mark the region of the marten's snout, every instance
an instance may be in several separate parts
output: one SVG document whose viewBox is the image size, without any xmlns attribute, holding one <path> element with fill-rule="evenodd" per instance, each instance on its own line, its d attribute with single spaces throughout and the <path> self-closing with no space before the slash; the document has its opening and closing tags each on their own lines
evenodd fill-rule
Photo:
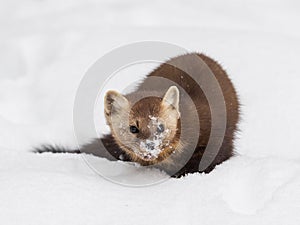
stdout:
<svg viewBox="0 0 300 225">
<path fill-rule="evenodd" d="M 146 143 L 145 146 L 146 148 L 152 151 L 155 149 L 155 143 L 153 142 L 148 142 L 150 143 Z"/>
</svg>

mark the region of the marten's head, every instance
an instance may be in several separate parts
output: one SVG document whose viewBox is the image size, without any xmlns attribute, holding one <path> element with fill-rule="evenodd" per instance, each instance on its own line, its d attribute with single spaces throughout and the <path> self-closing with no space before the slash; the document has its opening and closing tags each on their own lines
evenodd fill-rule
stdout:
<svg viewBox="0 0 300 225">
<path fill-rule="evenodd" d="M 121 148 L 131 157 L 133 161 L 139 162 L 143 165 L 151 165 L 159 162 L 165 159 L 177 150 L 180 143 L 180 116 L 179 105 L 180 97 L 178 88 L 172 85 L 162 98 L 158 97 L 147 97 L 142 99 L 135 103 L 130 102 L 126 97 L 115 91 L 108 91 L 105 97 L 105 112 L 107 123 L 110 127 L 113 137 Z"/>
</svg>

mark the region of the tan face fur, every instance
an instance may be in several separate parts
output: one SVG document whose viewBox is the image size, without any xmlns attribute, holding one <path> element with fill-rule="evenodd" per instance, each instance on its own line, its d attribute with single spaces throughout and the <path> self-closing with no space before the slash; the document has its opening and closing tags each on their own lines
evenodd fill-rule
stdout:
<svg viewBox="0 0 300 225">
<path fill-rule="evenodd" d="M 133 104 L 126 97 L 115 91 L 108 91 L 105 97 L 105 112 L 107 124 L 109 125 L 114 138 L 120 147 L 131 157 L 133 161 L 139 162 L 143 165 L 149 165 L 157 163 L 165 159 L 173 153 L 175 152 L 179 144 L 180 132 L 179 91 L 177 87 L 173 86 L 165 93 L 164 98 L 154 97 L 147 97 Z"/>
</svg>

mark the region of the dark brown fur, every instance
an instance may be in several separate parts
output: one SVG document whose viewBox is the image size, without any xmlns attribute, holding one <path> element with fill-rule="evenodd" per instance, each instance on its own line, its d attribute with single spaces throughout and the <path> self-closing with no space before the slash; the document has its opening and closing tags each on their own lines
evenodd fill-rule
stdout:
<svg viewBox="0 0 300 225">
<path fill-rule="evenodd" d="M 237 95 L 232 83 L 226 73 L 218 63 L 212 59 L 202 54 L 195 54 L 193 53 L 173 58 L 160 66 L 148 75 L 146 79 L 141 83 L 136 91 L 126 96 L 130 100 L 134 101 L 137 96 L 143 96 L 144 93 L 153 93 L 153 96 L 159 96 L 160 98 L 149 98 L 149 104 L 153 101 L 160 101 L 167 89 L 171 85 L 158 82 L 154 83 L 150 80 L 156 77 L 165 78 L 173 82 L 178 86 L 183 88 L 188 96 L 190 96 L 196 107 L 197 112 L 190 109 L 185 100 L 186 96 L 182 93 L 180 106 L 181 110 L 185 112 L 184 116 L 191 117 L 196 115 L 199 119 L 201 125 L 199 130 L 200 134 L 197 145 L 188 160 L 182 165 L 180 165 L 180 170 L 176 173 L 171 175 L 175 177 L 179 177 L 188 173 L 201 172 L 210 172 L 217 165 L 233 156 L 233 143 L 239 117 L 239 103 Z M 203 91 L 200 87 L 188 74 L 172 65 L 177 64 L 182 68 L 189 68 L 189 70 L 195 72 L 200 78 L 203 77 L 203 68 L 195 67 L 195 56 L 200 57 L 206 64 L 213 73 L 218 81 L 224 97 L 227 114 L 226 118 L 227 120 L 225 134 L 221 147 L 217 155 L 209 166 L 203 170 L 199 170 L 199 164 L 207 145 L 211 132 L 211 113 L 208 101 Z M 92 154 L 112 160 L 135 161 L 143 165 L 148 164 L 134 157 L 133 153 L 128 154 L 124 149 L 127 146 L 120 146 L 120 143 L 111 134 L 95 140 L 91 143 L 81 147 L 80 152 Z M 174 156 L 172 163 L 167 163 L 157 166 L 167 172 L 171 171 L 172 164 L 175 164 L 181 155 L 179 153 L 178 156 Z M 134 111 L 139 113 L 130 116 L 137 117 L 141 114 L 149 115 L 149 112 L 145 111 L 148 108 L 138 103 Z M 192 120 L 183 125 L 188 133 L 189 128 L 195 126 Z M 191 147 L 188 144 L 180 146 L 180 151 L 187 152 Z M 98 148 L 98 141 L 102 141 L 109 154 L 104 150 Z M 36 151 L 41 152 L 45 151 L 54 152 L 53 149 L 46 147 Z M 147 138 L 146 129 L 145 132 L 141 132 L 141 138 Z M 152 111 L 158 111 L 158 109 L 152 109 Z M 61 152 L 66 151 L 61 148 Z M 175 137 L 178 138 L 179 133 Z"/>
</svg>

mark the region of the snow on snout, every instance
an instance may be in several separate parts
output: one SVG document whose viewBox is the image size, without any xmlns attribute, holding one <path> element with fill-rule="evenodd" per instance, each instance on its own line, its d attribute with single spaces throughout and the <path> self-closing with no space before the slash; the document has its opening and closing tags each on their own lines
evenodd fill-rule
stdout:
<svg viewBox="0 0 300 225">
<path fill-rule="evenodd" d="M 165 128 L 164 132 L 158 132 L 157 129 L 162 123 L 161 123 L 159 118 L 158 117 L 148 116 L 151 120 L 148 126 L 149 130 L 153 130 L 152 135 L 149 137 L 150 138 L 140 142 L 140 150 L 142 150 L 138 153 L 143 156 L 142 157 L 150 159 L 157 158 L 158 158 L 159 154 L 163 151 L 162 145 L 163 145 L 164 140 L 169 132 L 169 130 Z"/>
<path fill-rule="evenodd" d="M 148 139 L 140 143 L 140 147 L 142 151 L 142 156 L 148 158 L 157 158 L 162 151 L 162 149 L 160 148 L 162 141 L 160 140 L 148 140 Z"/>
</svg>

